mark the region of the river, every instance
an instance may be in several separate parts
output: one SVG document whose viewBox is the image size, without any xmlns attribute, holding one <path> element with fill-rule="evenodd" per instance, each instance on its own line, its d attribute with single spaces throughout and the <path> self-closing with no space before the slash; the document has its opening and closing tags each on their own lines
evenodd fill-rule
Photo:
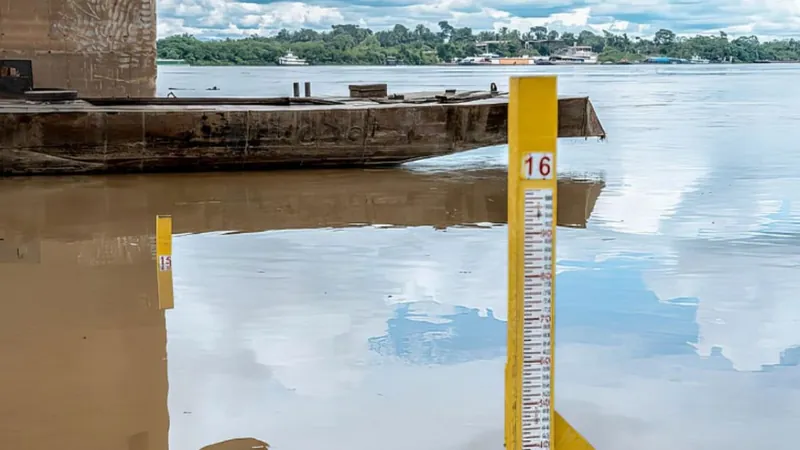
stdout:
<svg viewBox="0 0 800 450">
<path fill-rule="evenodd" d="M 506 302 L 505 147 L 494 147 L 383 171 L 336 171 L 0 179 L 0 447 L 9 449 L 194 450 L 229 439 L 251 437 L 270 443 L 273 450 L 304 450 L 312 448 L 450 450 L 502 449 Z M 159 96 L 174 88 L 177 96 L 289 96 L 292 81 L 311 81 L 314 95 L 346 95 L 348 83 L 388 82 L 391 92 L 444 88 L 486 89 L 492 81 L 505 90 L 510 75 L 557 72 L 561 93 L 591 96 L 610 139 L 561 141 L 559 172 L 586 174 L 606 182 L 585 229 L 558 229 L 556 408 L 600 450 L 797 448 L 793 430 L 800 417 L 800 170 L 800 90 L 796 89 L 800 68 L 792 65 L 711 65 L 494 68 L 442 67 L 159 68 Z M 172 214 L 175 223 L 174 254 L 175 308 L 164 313 L 154 304 L 155 280 L 151 249 L 156 214 Z"/>
</svg>

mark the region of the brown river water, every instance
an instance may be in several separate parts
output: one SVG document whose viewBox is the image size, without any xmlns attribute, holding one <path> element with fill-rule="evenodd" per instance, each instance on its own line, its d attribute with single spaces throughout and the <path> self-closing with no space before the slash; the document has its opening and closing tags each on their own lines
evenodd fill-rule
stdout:
<svg viewBox="0 0 800 450">
<path fill-rule="evenodd" d="M 502 449 L 506 303 L 506 148 L 496 147 L 381 171 L 326 171 L 0 179 L 0 449 L 151 450 L 252 449 L 267 441 L 274 450 L 301 450 L 323 447 L 355 449 L 478 450 Z M 610 135 L 609 142 L 563 141 L 560 172 L 598 181 L 593 184 L 565 182 L 560 214 L 574 227 L 558 229 L 556 408 L 600 450 L 797 448 L 793 428 L 800 419 L 800 155 L 799 91 L 793 90 L 798 68 L 717 67 L 693 68 L 559 68 L 564 93 L 590 94 Z M 290 68 L 171 68 L 163 70 L 159 84 L 206 87 L 197 80 L 213 78 L 225 95 L 276 95 L 288 82 L 312 79 L 319 93 L 331 93 L 350 82 L 374 79 L 382 68 Z M 449 84 L 476 87 L 519 73 L 519 69 L 398 68 L 382 76 L 410 89 Z M 157 214 L 173 215 L 175 309 L 158 310 L 152 245 Z"/>
</svg>

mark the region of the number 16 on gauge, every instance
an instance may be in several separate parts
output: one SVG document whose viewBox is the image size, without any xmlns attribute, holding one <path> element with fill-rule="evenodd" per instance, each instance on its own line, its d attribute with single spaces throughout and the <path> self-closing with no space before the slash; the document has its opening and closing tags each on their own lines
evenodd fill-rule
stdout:
<svg viewBox="0 0 800 450">
<path fill-rule="evenodd" d="M 553 179 L 553 153 L 545 152 L 533 152 L 531 153 L 524 153 L 522 161 L 522 178 L 530 180 L 549 180 Z"/>
</svg>

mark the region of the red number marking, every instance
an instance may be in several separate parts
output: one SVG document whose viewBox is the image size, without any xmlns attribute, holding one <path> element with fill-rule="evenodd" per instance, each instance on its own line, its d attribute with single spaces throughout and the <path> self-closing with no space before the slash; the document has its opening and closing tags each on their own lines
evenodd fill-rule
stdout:
<svg viewBox="0 0 800 450">
<path fill-rule="evenodd" d="M 552 156 L 536 156 L 533 154 L 528 154 L 523 161 L 525 176 L 529 178 L 533 177 L 535 172 L 538 172 L 538 177 L 547 178 L 552 174 Z"/>
<path fill-rule="evenodd" d="M 526 167 L 526 173 L 528 177 L 532 176 L 533 172 L 533 159 L 532 155 L 528 155 L 526 159 L 525 158 L 524 163 Z"/>
<path fill-rule="evenodd" d="M 551 171 L 551 164 L 550 166 L 551 158 L 548 156 L 543 156 L 539 162 L 539 173 L 542 177 L 546 177 L 550 175 Z"/>
</svg>

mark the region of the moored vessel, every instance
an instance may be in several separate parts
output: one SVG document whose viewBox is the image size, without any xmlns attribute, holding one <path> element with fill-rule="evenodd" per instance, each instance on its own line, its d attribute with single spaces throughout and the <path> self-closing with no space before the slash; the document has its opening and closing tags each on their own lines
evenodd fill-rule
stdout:
<svg viewBox="0 0 800 450">
<path fill-rule="evenodd" d="M 499 55 L 494 53 L 487 53 L 489 52 L 478 55 L 479 56 L 466 57 L 458 61 L 457 64 L 462 65 L 486 65 L 499 64 Z"/>
<path fill-rule="evenodd" d="M 516 56 L 503 56 L 493 53 L 485 53 L 480 55 L 471 57 L 467 57 L 457 61 L 457 64 L 462 65 L 496 65 L 500 66 L 511 65 L 532 65 L 537 63 L 537 61 L 546 60 L 547 56 L 532 56 L 528 55 Z"/>
<path fill-rule="evenodd" d="M 278 63 L 279 65 L 290 66 L 304 66 L 309 65 L 307 61 L 295 55 L 290 51 L 285 55 L 279 58 Z"/>
<path fill-rule="evenodd" d="M 593 64 L 597 64 L 599 55 L 592 50 L 591 46 L 584 46 L 572 45 L 574 46 L 563 49 L 544 60 L 537 60 L 535 64 L 544 65 L 572 65 Z"/>
</svg>

